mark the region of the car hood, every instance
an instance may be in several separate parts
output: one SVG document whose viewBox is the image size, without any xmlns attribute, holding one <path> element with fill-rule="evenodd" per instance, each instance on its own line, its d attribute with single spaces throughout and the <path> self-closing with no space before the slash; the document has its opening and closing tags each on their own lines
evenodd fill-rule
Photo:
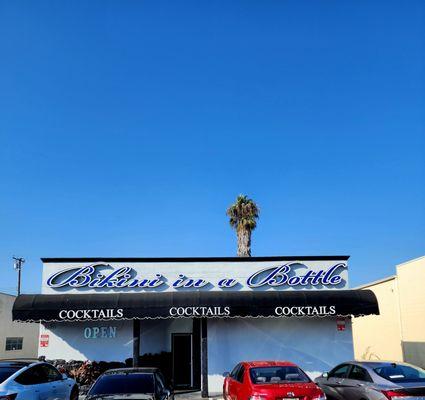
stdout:
<svg viewBox="0 0 425 400">
<path fill-rule="evenodd" d="M 295 397 L 314 396 L 319 395 L 321 391 L 316 384 L 312 382 L 304 383 L 290 383 L 283 383 L 261 384 L 252 385 L 255 393 L 262 394 L 262 393 L 267 394 L 271 393 L 275 396 L 282 397 Z M 290 396 L 287 392 L 291 392 Z"/>
</svg>

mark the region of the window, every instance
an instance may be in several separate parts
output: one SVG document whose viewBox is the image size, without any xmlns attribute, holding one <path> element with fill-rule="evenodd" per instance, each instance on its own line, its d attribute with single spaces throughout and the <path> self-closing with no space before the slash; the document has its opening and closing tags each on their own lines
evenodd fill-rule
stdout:
<svg viewBox="0 0 425 400">
<path fill-rule="evenodd" d="M 333 370 L 329 373 L 329 377 L 338 378 L 345 378 L 347 375 L 350 365 L 348 364 L 345 364 L 338 366 Z"/>
<path fill-rule="evenodd" d="M 0 384 L 2 383 L 12 375 L 17 372 L 20 368 L 18 367 L 0 367 Z"/>
<path fill-rule="evenodd" d="M 158 374 L 155 374 L 156 390 L 157 393 L 160 394 L 164 392 L 165 388 L 165 386 L 163 382 Z"/>
<path fill-rule="evenodd" d="M 23 338 L 21 337 L 10 337 L 6 338 L 6 343 L 5 350 L 8 351 L 18 350 L 22 350 L 23 344 Z"/>
<path fill-rule="evenodd" d="M 241 369 L 239 369 L 235 378 L 238 382 L 242 383 L 243 381 L 244 373 L 245 369 L 242 364 L 240 368 Z"/>
<path fill-rule="evenodd" d="M 395 383 L 404 382 L 402 383 L 412 382 L 425 383 L 425 371 L 422 369 L 408 365 L 398 365 L 394 363 L 382 366 L 374 369 L 375 372 L 383 378 Z"/>
<path fill-rule="evenodd" d="M 109 374 L 105 374 L 98 379 L 88 393 L 88 396 L 114 394 L 120 394 L 124 393 L 129 394 L 153 394 L 155 391 L 154 375 L 151 373 L 131 373 L 127 374 L 121 373 L 113 373 Z"/>
<path fill-rule="evenodd" d="M 43 364 L 42 366 L 44 374 L 46 375 L 47 379 L 48 382 L 57 381 L 62 379 L 62 376 L 57 369 L 52 366 L 47 364 Z"/>
<path fill-rule="evenodd" d="M 310 382 L 310 380 L 306 374 L 299 368 L 295 366 L 271 366 L 269 367 L 256 367 L 250 369 L 250 375 L 251 381 L 255 384 L 274 384 L 282 382 L 284 383 L 291 382 Z"/>
<path fill-rule="evenodd" d="M 353 365 L 353 367 L 350 372 L 348 376 L 349 380 L 350 379 L 367 382 L 372 382 L 370 376 L 367 371 L 363 368 L 359 366 L 355 365 Z"/>
<path fill-rule="evenodd" d="M 159 371 L 158 370 L 156 374 L 159 379 L 163 384 L 164 388 L 167 388 L 169 385 L 168 381 L 165 378 L 163 374 Z"/>
<path fill-rule="evenodd" d="M 44 371 L 43 365 L 37 365 L 35 366 L 30 368 L 22 372 L 15 380 L 18 383 L 22 385 L 32 385 L 44 383 L 48 382 L 45 370 Z"/>
<path fill-rule="evenodd" d="M 231 378 L 236 379 L 236 377 L 241 366 L 241 364 L 237 364 L 231 372 L 230 375 Z"/>
</svg>

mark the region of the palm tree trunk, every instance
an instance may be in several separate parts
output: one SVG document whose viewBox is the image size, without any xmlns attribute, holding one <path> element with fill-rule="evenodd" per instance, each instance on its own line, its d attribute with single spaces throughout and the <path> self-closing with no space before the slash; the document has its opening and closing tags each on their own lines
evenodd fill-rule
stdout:
<svg viewBox="0 0 425 400">
<path fill-rule="evenodd" d="M 249 229 L 243 228 L 238 228 L 237 231 L 237 239 L 238 245 L 237 256 L 240 257 L 250 257 L 251 255 L 251 232 Z"/>
</svg>

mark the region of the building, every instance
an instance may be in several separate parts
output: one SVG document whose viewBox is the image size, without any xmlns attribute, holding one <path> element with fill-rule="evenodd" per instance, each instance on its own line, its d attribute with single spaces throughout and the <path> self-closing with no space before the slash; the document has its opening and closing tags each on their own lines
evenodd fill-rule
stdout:
<svg viewBox="0 0 425 400">
<path fill-rule="evenodd" d="M 351 316 L 366 315 L 379 313 L 375 295 L 368 290 L 348 290 L 348 256 L 324 257 L 183 258 L 43 258 L 42 294 L 36 295 L 20 295 L 14 305 L 14 319 L 21 321 L 41 321 L 39 355 L 51 359 L 113 361 L 127 361 L 136 366 L 145 365 L 160 366 L 173 381 L 176 388 L 201 389 L 204 397 L 222 392 L 223 373 L 231 370 L 238 361 L 252 359 L 288 359 L 298 363 L 312 378 L 341 361 L 353 358 Z"/>
<path fill-rule="evenodd" d="M 357 289 L 373 291 L 378 299 L 380 314 L 367 316 L 363 318 L 353 318 L 353 331 L 355 355 L 357 359 L 375 359 L 401 361 L 408 362 L 425 368 L 425 291 L 424 287 L 425 277 L 425 256 L 396 266 L 396 275 L 364 285 Z"/>
<path fill-rule="evenodd" d="M 0 293 L 0 359 L 13 358 L 37 358 L 38 350 L 39 323 L 29 324 L 22 324 L 12 321 L 12 308 L 16 297 L 5 293 Z"/>
</svg>

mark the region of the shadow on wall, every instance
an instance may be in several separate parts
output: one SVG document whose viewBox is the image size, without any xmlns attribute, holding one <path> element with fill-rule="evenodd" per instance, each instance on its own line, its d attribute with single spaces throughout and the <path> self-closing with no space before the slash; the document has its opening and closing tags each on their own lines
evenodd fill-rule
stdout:
<svg viewBox="0 0 425 400">
<path fill-rule="evenodd" d="M 371 361 L 376 360 L 381 360 L 381 357 L 376 353 L 372 351 L 372 346 L 368 346 L 365 351 L 361 356 L 361 360 Z"/>
<path fill-rule="evenodd" d="M 405 362 L 418 366 L 425 369 L 425 342 L 402 342 L 403 356 Z"/>
<path fill-rule="evenodd" d="M 209 331 L 208 342 L 210 354 L 220 354 L 220 357 L 209 357 L 209 375 L 222 375 L 224 371 L 230 371 L 239 361 L 262 360 L 285 360 L 294 362 L 302 368 L 313 378 L 330 369 L 341 362 L 354 358 L 352 340 L 351 323 L 347 320 L 346 331 L 337 331 L 335 318 L 297 318 L 281 318 L 260 319 L 247 318 L 231 320 L 217 320 L 209 321 L 208 327 Z"/>
</svg>

